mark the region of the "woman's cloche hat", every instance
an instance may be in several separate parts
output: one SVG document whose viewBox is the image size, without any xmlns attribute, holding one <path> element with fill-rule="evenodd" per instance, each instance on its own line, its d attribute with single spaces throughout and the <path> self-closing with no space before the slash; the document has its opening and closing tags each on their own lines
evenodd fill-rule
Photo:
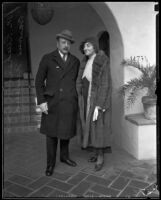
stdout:
<svg viewBox="0 0 161 200">
<path fill-rule="evenodd" d="M 98 40 L 97 38 L 93 36 L 91 36 L 87 37 L 83 42 L 81 42 L 79 49 L 81 52 L 82 53 L 84 54 L 84 47 L 85 43 L 89 43 L 88 42 L 92 44 L 94 47 L 97 53 L 99 49 L 99 45 Z"/>
</svg>

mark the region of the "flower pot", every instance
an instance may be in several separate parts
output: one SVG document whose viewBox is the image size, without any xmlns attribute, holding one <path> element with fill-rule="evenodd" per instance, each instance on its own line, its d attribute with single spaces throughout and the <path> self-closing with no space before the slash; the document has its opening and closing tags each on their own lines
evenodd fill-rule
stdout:
<svg viewBox="0 0 161 200">
<path fill-rule="evenodd" d="M 144 114 L 145 118 L 151 120 L 155 120 L 156 118 L 156 98 L 151 97 L 147 96 L 143 96 L 142 99 L 143 106 L 144 110 Z"/>
</svg>

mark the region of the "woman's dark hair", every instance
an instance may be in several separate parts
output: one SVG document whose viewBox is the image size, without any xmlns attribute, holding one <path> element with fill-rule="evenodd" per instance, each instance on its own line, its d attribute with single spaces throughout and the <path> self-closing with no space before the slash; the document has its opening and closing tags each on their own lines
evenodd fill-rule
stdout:
<svg viewBox="0 0 161 200">
<path fill-rule="evenodd" d="M 86 38 L 83 42 L 82 41 L 79 47 L 79 49 L 83 55 L 84 53 L 84 47 L 85 43 L 89 42 L 90 43 L 93 45 L 96 52 L 97 53 L 99 49 L 99 47 L 97 39 L 94 37 L 90 37 Z"/>
</svg>

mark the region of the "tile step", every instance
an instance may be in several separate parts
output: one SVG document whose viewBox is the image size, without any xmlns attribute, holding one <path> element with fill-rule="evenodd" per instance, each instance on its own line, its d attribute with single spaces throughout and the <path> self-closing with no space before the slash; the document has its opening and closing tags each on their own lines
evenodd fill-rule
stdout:
<svg viewBox="0 0 161 200">
<path fill-rule="evenodd" d="M 17 132 L 21 133 L 34 132 L 35 132 L 39 131 L 38 126 L 40 125 L 35 125 L 33 126 L 29 125 L 28 126 L 24 126 L 20 127 L 22 126 L 17 127 L 19 126 L 15 127 L 8 127 L 4 128 L 4 134 L 19 133 Z"/>
<path fill-rule="evenodd" d="M 36 109 L 37 109 L 35 104 L 25 104 L 27 105 L 21 104 L 23 105 L 8 105 L 4 107 L 3 112 L 4 114 L 15 113 L 21 113 L 26 112 L 30 113 L 31 112 L 36 111 Z"/>
<path fill-rule="evenodd" d="M 4 100 L 6 98 L 14 97 L 12 98 L 16 97 L 20 97 L 18 98 L 23 97 L 27 97 L 36 98 L 36 94 L 12 94 L 10 95 L 7 94 L 3 95 Z"/>
<path fill-rule="evenodd" d="M 3 85 L 6 89 L 6 87 L 10 88 L 15 87 L 20 87 L 29 86 L 29 83 L 32 87 L 33 86 L 35 85 L 35 81 L 33 80 L 34 79 L 30 80 L 30 82 L 27 80 L 19 79 L 21 80 L 11 80 L 5 81 L 4 80 Z"/>
<path fill-rule="evenodd" d="M 41 115 L 41 113 L 39 113 L 35 111 L 35 113 L 33 110 L 32 112 L 28 112 L 14 113 L 4 113 L 4 115 L 2 116 L 7 117 L 17 117 L 25 115 L 25 116 L 28 115 L 32 115 L 30 116 L 37 115 Z"/>
<path fill-rule="evenodd" d="M 11 116 L 13 117 L 9 116 L 4 117 L 4 125 L 14 124 L 26 122 L 30 122 L 31 121 L 36 122 L 41 120 L 41 116 L 39 115 L 21 115 L 17 116 Z"/>
<path fill-rule="evenodd" d="M 36 103 L 35 98 L 32 96 L 25 96 L 27 97 L 22 96 L 19 96 L 15 97 L 5 97 L 3 100 L 4 105 L 8 105 L 12 104 L 10 105 L 14 104 L 12 105 L 18 104 L 33 103 L 37 104 Z"/>
<path fill-rule="evenodd" d="M 31 88 L 35 88 L 35 85 L 31 83 L 29 84 L 30 83 L 21 85 L 19 84 L 20 85 L 16 84 L 18 85 L 15 84 L 11 85 L 3 84 L 2 87 L 4 90 L 7 89 L 13 89 L 17 88 L 18 89 Z"/>
<path fill-rule="evenodd" d="M 8 128 L 17 127 L 21 127 L 34 126 L 38 126 L 36 125 L 40 122 L 38 121 L 31 121 L 29 122 L 20 122 L 12 124 L 4 124 L 4 128 Z"/>
<path fill-rule="evenodd" d="M 4 89 L 3 87 L 3 94 L 4 96 L 11 95 L 20 95 L 20 96 L 24 94 L 28 94 L 28 95 L 32 94 L 36 94 L 35 88 L 6 88 Z"/>
</svg>

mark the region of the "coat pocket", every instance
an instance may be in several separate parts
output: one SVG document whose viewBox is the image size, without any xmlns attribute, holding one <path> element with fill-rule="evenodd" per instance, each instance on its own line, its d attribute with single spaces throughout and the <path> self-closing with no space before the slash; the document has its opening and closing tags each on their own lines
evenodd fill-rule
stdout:
<svg viewBox="0 0 161 200">
<path fill-rule="evenodd" d="M 44 96 L 54 96 L 55 92 L 56 91 L 48 91 L 48 90 L 44 92 Z"/>
</svg>

